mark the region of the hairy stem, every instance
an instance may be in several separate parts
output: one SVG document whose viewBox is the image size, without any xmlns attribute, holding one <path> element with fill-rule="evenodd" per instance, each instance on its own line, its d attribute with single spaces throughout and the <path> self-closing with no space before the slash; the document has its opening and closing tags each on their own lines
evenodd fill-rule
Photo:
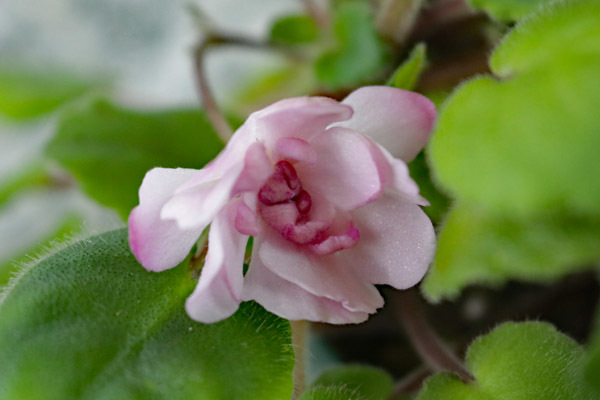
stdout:
<svg viewBox="0 0 600 400">
<path fill-rule="evenodd" d="M 432 374 L 427 367 L 421 366 L 402 378 L 394 384 L 394 389 L 392 394 L 389 400 L 393 400 L 403 395 L 407 395 L 412 393 L 418 390 L 421 386 L 424 379 L 425 379 Z"/>
<path fill-rule="evenodd" d="M 474 378 L 452 351 L 448 347 L 437 335 L 425 319 L 423 310 L 418 299 L 416 290 L 412 289 L 404 292 L 395 298 L 395 306 L 398 311 L 397 315 L 404 328 L 404 330 L 412 343 L 415 349 L 422 359 L 431 370 L 435 372 L 448 371 L 454 373 L 466 382 L 473 380 Z"/>
<path fill-rule="evenodd" d="M 294 386 L 293 399 L 299 398 L 304 392 L 306 388 L 306 344 L 309 328 L 309 323 L 306 321 L 291 321 L 292 335 L 292 340 L 295 356 L 295 365 L 293 373 L 294 381 Z"/>
</svg>

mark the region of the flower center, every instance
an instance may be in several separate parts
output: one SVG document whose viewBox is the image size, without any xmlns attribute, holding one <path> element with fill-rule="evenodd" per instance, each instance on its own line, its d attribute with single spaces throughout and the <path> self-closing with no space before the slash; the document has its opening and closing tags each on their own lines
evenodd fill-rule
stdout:
<svg viewBox="0 0 600 400">
<path fill-rule="evenodd" d="M 323 238 L 324 231 L 329 227 L 327 223 L 320 221 L 310 221 L 309 216 L 312 206 L 312 199 L 309 193 L 304 190 L 293 165 L 287 161 L 283 160 L 278 162 L 275 166 L 275 171 L 267 180 L 258 192 L 259 212 L 267 225 L 279 232 L 287 239 L 299 244 L 312 244 L 320 242 Z"/>
</svg>

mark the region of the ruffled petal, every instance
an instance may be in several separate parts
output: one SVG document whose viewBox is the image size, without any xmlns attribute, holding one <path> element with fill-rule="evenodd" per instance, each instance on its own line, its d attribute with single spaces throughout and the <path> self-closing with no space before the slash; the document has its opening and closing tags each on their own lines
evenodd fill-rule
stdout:
<svg viewBox="0 0 600 400">
<path fill-rule="evenodd" d="M 420 94 L 390 87 L 380 86 L 360 87 L 343 100 L 342 104 L 347 104 L 353 108 L 354 113 L 351 119 L 334 125 L 352 129 L 360 133 L 367 135 L 390 151 L 391 154 L 407 162 L 411 161 L 424 146 L 428 139 L 434 126 L 437 114 L 434 104 L 428 99 Z"/>
<path fill-rule="evenodd" d="M 350 106 L 341 104 L 334 100 L 323 97 L 299 97 L 279 101 L 264 109 L 250 115 L 245 124 L 248 129 L 252 131 L 252 135 L 259 141 L 264 143 L 267 149 L 275 149 L 277 141 L 281 138 L 298 138 L 308 142 L 313 136 L 322 132 L 332 123 L 346 120 L 352 116 L 352 110 Z"/>
<path fill-rule="evenodd" d="M 377 289 L 366 280 L 357 275 L 351 265 L 347 264 L 346 260 L 339 257 L 340 252 L 324 256 L 319 256 L 306 247 L 299 246 L 283 238 L 281 234 L 267 227 L 263 227 L 261 234 L 256 240 L 254 250 L 267 268 L 280 277 L 319 297 L 325 297 L 340 303 L 349 311 L 357 311 L 369 313 L 374 313 L 376 309 L 383 306 L 383 301 Z"/>
<path fill-rule="evenodd" d="M 405 289 L 415 285 L 423 278 L 433 258 L 435 250 L 435 234 L 431 221 L 418 205 L 400 201 L 396 198 L 389 195 L 383 195 L 379 200 L 352 212 L 353 221 L 360 232 L 360 241 L 356 247 L 338 253 L 355 269 L 360 278 L 375 284 L 387 284 L 399 289 Z"/>
<path fill-rule="evenodd" d="M 307 142 L 301 139 L 292 137 L 280 138 L 276 143 L 276 147 L 275 149 L 281 159 L 305 162 L 310 164 L 314 164 L 317 158 L 317 154 L 314 148 Z"/>
<path fill-rule="evenodd" d="M 377 165 L 372 155 L 371 145 L 367 138 L 352 131 L 344 128 L 330 128 L 327 132 L 314 138 L 311 142 L 317 153 L 317 161 L 312 165 L 305 163 L 299 163 L 296 168 L 302 184 L 311 196 L 317 192 L 338 208 L 344 210 L 351 210 L 365 205 L 379 197 L 383 190 Z"/>
<path fill-rule="evenodd" d="M 202 232 L 203 228 L 185 230 L 180 228 L 175 221 L 164 220 L 159 216 L 163 206 L 171 197 L 177 188 L 193 178 L 198 171 L 190 169 L 175 169 L 155 168 L 147 173 L 139 190 L 140 204 L 131 212 L 128 223 L 129 229 L 129 240 L 130 246 L 135 256 L 146 269 L 154 271 L 161 271 L 175 266 L 184 260 Z"/>
<path fill-rule="evenodd" d="M 205 323 L 213 323 L 228 317 L 236 311 L 239 305 L 243 287 L 243 263 L 248 236 L 240 233 L 235 227 L 235 220 L 240 200 L 236 199 L 228 204 L 215 218 L 210 228 L 208 241 L 209 247 L 199 281 L 194 291 L 186 301 L 186 311 L 191 318 L 197 321 Z"/>
<path fill-rule="evenodd" d="M 248 147 L 244 159 L 244 166 L 232 190 L 231 196 L 250 191 L 258 191 L 265 181 L 273 174 L 275 170 L 273 165 L 267 154 L 265 147 L 262 143 L 254 143 Z"/>
<path fill-rule="evenodd" d="M 166 202 L 161 211 L 161 218 L 175 220 L 180 228 L 185 229 L 198 229 L 203 230 L 230 199 L 233 188 L 240 175 L 243 170 L 244 164 L 241 162 L 231 167 L 224 176 L 217 180 L 210 181 L 193 186 L 185 190 L 179 190 Z"/>
<path fill-rule="evenodd" d="M 365 321 L 369 314 L 365 312 L 354 312 L 344 308 L 342 304 L 330 299 L 312 294 L 275 274 L 265 267 L 259 257 L 255 255 L 252 259 L 248 272 L 245 277 L 243 293 L 243 300 L 254 300 L 261 304 L 267 310 L 289 320 L 305 320 L 335 324 L 359 323 Z"/>
</svg>

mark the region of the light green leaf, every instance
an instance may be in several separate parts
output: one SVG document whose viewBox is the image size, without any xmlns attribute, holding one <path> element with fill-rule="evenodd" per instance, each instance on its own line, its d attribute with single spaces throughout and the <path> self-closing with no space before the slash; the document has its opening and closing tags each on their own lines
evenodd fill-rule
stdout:
<svg viewBox="0 0 600 400">
<path fill-rule="evenodd" d="M 594 331 L 592 332 L 587 351 L 584 370 L 586 381 L 600 398 L 600 309 L 597 309 L 597 312 Z"/>
<path fill-rule="evenodd" d="M 600 143 L 600 78 L 600 2 L 589 0 L 559 2 L 525 21 L 509 34 L 492 56 L 491 67 L 497 78 L 479 77 L 461 86 L 448 101 L 441 114 L 437 130 L 430 143 L 429 153 L 435 174 L 439 183 L 458 198 L 491 210 L 514 213 L 531 214 L 550 209 L 570 209 L 575 213 L 600 214 L 600 165 L 597 154 Z"/>
<path fill-rule="evenodd" d="M 389 374 L 378 368 L 360 365 L 346 365 L 348 366 L 338 367 L 325 372 L 311 385 L 311 389 L 300 400 L 334 400 L 341 399 L 348 400 L 352 399 L 361 400 L 387 400 L 393 392 L 393 384 L 392 379 Z"/>
<path fill-rule="evenodd" d="M 174 167 L 201 168 L 219 153 L 223 145 L 202 111 L 185 110 L 179 111 L 141 112 L 123 109 L 104 101 L 99 101 L 80 109 L 72 110 L 64 115 L 59 124 L 58 132 L 47 148 L 47 154 L 68 169 L 77 179 L 86 193 L 99 202 L 115 209 L 125 218 L 138 202 L 138 189 L 146 172 L 154 167 L 176 168 Z"/>
<path fill-rule="evenodd" d="M 414 47 L 408 57 L 397 69 L 387 83 L 390 86 L 407 90 L 412 90 L 415 88 L 419 78 L 426 66 L 427 61 L 426 54 L 426 46 L 423 42 Z"/>
<path fill-rule="evenodd" d="M 447 373 L 435 375 L 427 380 L 417 399 L 422 400 L 489 400 L 595 400 L 599 398 L 592 394 L 584 384 L 580 371 L 584 351 L 576 342 L 559 332 L 550 324 L 539 322 L 526 322 L 524 323 L 504 323 L 490 333 L 475 340 L 468 350 L 466 360 L 467 366 L 476 378 L 475 382 L 464 384 L 456 377 Z"/>
<path fill-rule="evenodd" d="M 320 83 L 331 89 L 350 88 L 374 79 L 386 63 L 388 58 L 387 50 L 377 33 L 374 24 L 369 4 L 360 2 L 348 2 L 340 5 L 335 11 L 333 25 L 337 46 L 321 55 L 316 61 L 315 68 L 316 75 Z"/>
<path fill-rule="evenodd" d="M 21 120 L 36 117 L 50 112 L 69 101 L 82 95 L 99 84 L 91 82 L 63 71 L 53 71 L 35 70 L 12 67 L 0 67 L 0 114 L 13 119 Z"/>
<path fill-rule="evenodd" d="M 429 300 L 436 302 L 444 298 L 452 298 L 458 295 L 465 286 L 472 284 L 487 284 L 498 285 L 510 279 L 517 279 L 535 282 L 546 282 L 582 268 L 590 268 L 594 261 L 600 260 L 600 219 L 574 215 L 567 212 L 557 210 L 526 218 L 491 214 L 474 207 L 459 202 L 449 214 L 439 238 L 435 260 L 422 286 L 423 291 Z"/>
<path fill-rule="evenodd" d="M 253 303 L 244 303 L 235 315 L 217 324 L 204 325 L 190 320 L 184 310 L 184 302 L 195 286 L 185 263 L 171 270 L 158 273 L 149 272 L 140 266 L 129 251 L 125 229 L 82 240 L 43 259 L 26 271 L 7 294 L 0 306 L 0 398 L 37 400 L 94 399 L 186 399 L 220 400 L 229 399 L 290 399 L 292 388 L 293 353 L 289 324 Z"/>
<path fill-rule="evenodd" d="M 317 26 L 312 18 L 306 15 L 299 14 L 301 15 L 291 15 L 279 18 L 272 24 L 270 31 L 270 40 L 274 43 L 285 45 L 293 45 L 310 43 L 316 40 L 319 34 Z"/>
<path fill-rule="evenodd" d="M 549 0 L 469 0 L 472 5 L 477 8 L 482 9 L 497 19 L 508 21 L 518 20 L 535 11 L 541 4 L 549 2 Z"/>
</svg>

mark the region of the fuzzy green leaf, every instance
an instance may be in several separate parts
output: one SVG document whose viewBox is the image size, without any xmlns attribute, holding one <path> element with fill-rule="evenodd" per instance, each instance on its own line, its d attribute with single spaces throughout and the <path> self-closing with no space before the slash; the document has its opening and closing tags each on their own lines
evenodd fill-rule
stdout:
<svg viewBox="0 0 600 400">
<path fill-rule="evenodd" d="M 86 193 L 99 202 L 115 209 L 125 218 L 138 202 L 138 189 L 146 172 L 154 167 L 173 168 L 177 167 L 194 168 L 201 168 L 219 153 L 223 145 L 202 111 L 185 110 L 179 111 L 141 112 L 122 109 L 104 101 L 99 101 L 80 109 L 72 110 L 63 117 L 59 124 L 57 135 L 48 146 L 47 153 L 50 157 L 58 161 L 76 177 Z"/>
<path fill-rule="evenodd" d="M 184 310 L 184 302 L 195 286 L 185 263 L 171 270 L 159 273 L 148 272 L 139 265 L 129 250 L 126 230 L 117 230 L 77 242 L 41 260 L 25 271 L 0 304 L 0 399 L 54 400 L 79 399 L 215 399 L 267 399 L 278 400 L 291 397 L 293 355 L 289 323 L 269 313 L 254 303 L 244 303 L 235 315 L 217 324 L 204 325 L 190 320 Z"/>
<path fill-rule="evenodd" d="M 589 0 L 557 2 L 516 27 L 496 50 L 491 59 L 491 67 L 497 78 L 479 77 L 461 86 L 447 102 L 429 148 L 433 168 L 438 181 L 456 197 L 491 210 L 514 213 L 532 214 L 544 209 L 570 209 L 577 213 L 600 214 L 600 165 L 597 154 L 600 143 L 600 114 L 597 109 L 600 101 L 600 2 Z"/>
<path fill-rule="evenodd" d="M 434 301 L 457 296 L 465 286 L 472 284 L 498 285 L 510 279 L 517 279 L 535 282 L 546 282 L 582 268 L 589 268 L 595 260 L 600 260 L 600 218 L 573 215 L 565 211 L 556 210 L 527 218 L 492 214 L 459 202 L 449 214 L 440 235 L 434 263 L 427 276 L 422 287 L 429 300 Z"/>
<path fill-rule="evenodd" d="M 472 5 L 477 8 L 482 9 L 497 19 L 505 21 L 511 21 L 518 20 L 535 11 L 540 5 L 549 1 L 550 0 L 469 0 Z"/>
<path fill-rule="evenodd" d="M 583 356 L 583 350 L 576 342 L 559 332 L 550 324 L 539 322 L 528 322 L 524 323 L 504 323 L 488 334 L 477 339 L 469 348 L 466 359 L 467 365 L 477 380 L 466 385 L 453 375 L 446 373 L 436 375 L 428 379 L 417 400 L 489 400 L 595 400 L 599 399 L 584 384 L 580 372 Z"/>
<path fill-rule="evenodd" d="M 347 365 L 349 366 L 338 367 L 325 372 L 311 385 L 311 389 L 300 398 L 303 400 L 387 400 L 393 392 L 393 385 L 392 378 L 384 371 L 373 367 L 358 365 Z"/>
</svg>

